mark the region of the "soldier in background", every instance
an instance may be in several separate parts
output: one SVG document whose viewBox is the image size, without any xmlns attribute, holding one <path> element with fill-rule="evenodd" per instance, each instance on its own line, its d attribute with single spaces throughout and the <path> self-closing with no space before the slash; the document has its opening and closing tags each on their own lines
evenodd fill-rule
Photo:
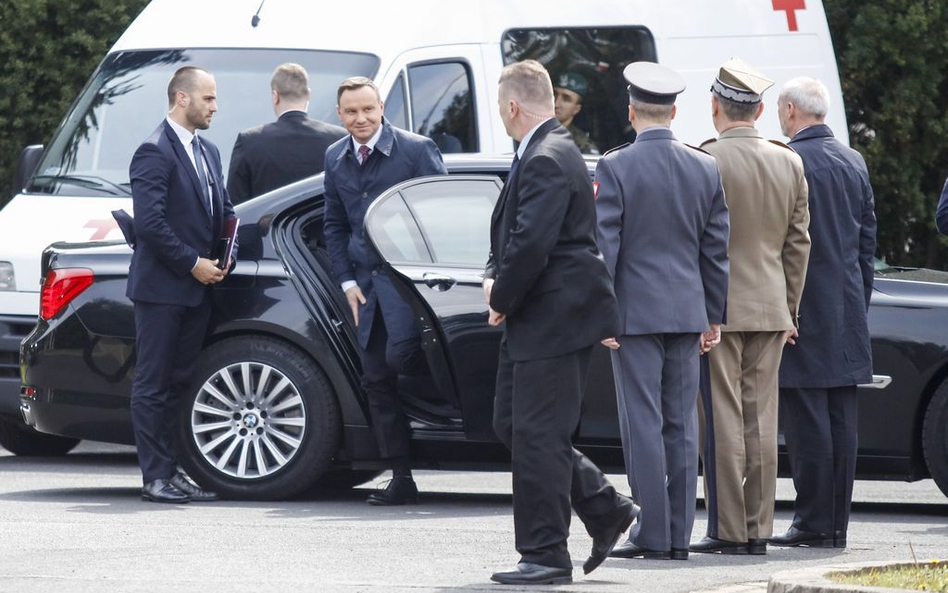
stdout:
<svg viewBox="0 0 948 593">
<path fill-rule="evenodd" d="M 583 154 L 600 154 L 597 148 L 591 141 L 588 134 L 575 125 L 574 118 L 582 109 L 584 96 L 588 91 L 588 84 L 584 77 L 575 73 L 567 72 L 558 76 L 554 81 L 554 95 L 555 101 L 554 105 L 555 117 L 570 134 L 574 142 Z"/>
</svg>

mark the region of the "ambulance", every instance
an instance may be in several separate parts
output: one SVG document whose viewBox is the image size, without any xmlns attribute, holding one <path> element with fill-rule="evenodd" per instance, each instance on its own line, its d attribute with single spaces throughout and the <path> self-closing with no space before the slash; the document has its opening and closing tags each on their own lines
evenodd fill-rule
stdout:
<svg viewBox="0 0 948 593">
<path fill-rule="evenodd" d="M 801 74 L 821 79 L 831 92 L 831 110 L 826 121 L 844 143 L 848 138 L 836 61 L 823 7 L 819 0 L 571 0 L 365 0 L 353 4 L 299 0 L 154 0 L 144 9 L 102 60 L 47 146 L 26 146 L 17 165 L 16 195 L 0 212 L 0 444 L 17 453 L 56 453 L 69 448 L 56 437 L 30 432 L 19 417 L 18 344 L 33 326 L 39 310 L 40 258 L 44 247 L 56 241 L 84 242 L 122 239 L 109 211 L 121 208 L 132 211 L 128 170 L 131 155 L 167 113 L 166 85 L 173 72 L 183 65 L 200 65 L 216 76 L 219 110 L 205 135 L 220 147 L 225 172 L 239 131 L 274 119 L 268 81 L 275 66 L 289 61 L 301 64 L 309 71 L 312 96 L 308 112 L 313 118 L 336 123 L 336 88 L 348 76 L 374 78 L 383 96 L 385 117 L 393 124 L 433 138 L 444 153 L 510 153 L 515 149 L 497 112 L 497 80 L 504 65 L 531 57 L 546 65 L 554 80 L 583 80 L 582 106 L 571 124 L 586 134 L 598 153 L 634 139 L 627 118 L 628 97 L 621 71 L 630 61 L 656 61 L 680 72 L 689 87 L 679 98 L 673 130 L 682 141 L 695 144 L 716 135 L 711 123 L 709 89 L 719 65 L 731 57 L 741 57 L 778 82 L 765 96 L 766 107 L 758 126 L 767 137 L 781 139 L 775 105 L 779 85 Z"/>
</svg>

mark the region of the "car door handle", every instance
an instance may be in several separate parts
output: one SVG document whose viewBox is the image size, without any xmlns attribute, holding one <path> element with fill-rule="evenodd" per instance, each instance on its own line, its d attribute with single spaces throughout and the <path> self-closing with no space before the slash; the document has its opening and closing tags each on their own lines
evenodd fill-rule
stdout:
<svg viewBox="0 0 948 593">
<path fill-rule="evenodd" d="M 443 275 L 435 273 L 425 273 L 423 276 L 423 280 L 428 287 L 439 292 L 447 291 L 455 285 L 457 281 L 453 278 Z"/>
</svg>

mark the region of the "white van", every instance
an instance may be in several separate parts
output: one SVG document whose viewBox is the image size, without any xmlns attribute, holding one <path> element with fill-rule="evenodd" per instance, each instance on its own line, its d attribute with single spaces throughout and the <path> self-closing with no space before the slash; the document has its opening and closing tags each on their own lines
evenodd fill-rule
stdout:
<svg viewBox="0 0 948 593">
<path fill-rule="evenodd" d="M 818 77 L 826 83 L 833 97 L 828 123 L 844 143 L 848 140 L 835 58 L 822 4 L 817 0 L 677 0 L 669 3 L 650 0 L 364 0 L 353 6 L 307 0 L 167 0 L 154 0 L 134 21 L 100 64 L 47 147 L 26 148 L 19 163 L 21 190 L 0 213 L 0 443 L 8 447 L 15 436 L 20 450 L 41 446 L 44 435 L 24 434 L 18 423 L 19 388 L 18 345 L 34 324 L 39 308 L 40 256 L 44 247 L 53 242 L 121 239 L 109 210 L 131 207 L 127 168 L 136 146 L 154 130 L 166 112 L 166 84 L 174 70 L 189 63 L 209 69 L 218 81 L 219 111 L 206 135 L 220 147 L 225 172 L 238 131 L 273 119 L 268 80 L 276 64 L 297 61 L 310 72 L 312 95 L 309 116 L 336 123 L 335 92 L 345 77 L 361 75 L 375 79 L 383 95 L 386 117 L 394 124 L 434 138 L 444 152 L 510 153 L 514 148 L 497 113 L 496 83 L 504 64 L 533 57 L 547 66 L 555 80 L 564 73 L 579 74 L 589 86 L 575 123 L 601 152 L 633 139 L 628 123 L 626 86 L 621 73 L 626 64 L 639 60 L 658 61 L 682 73 L 688 84 L 672 127 L 680 139 L 694 144 L 714 135 L 709 112 L 709 88 L 719 65 L 731 57 L 742 57 L 780 83 L 799 74 Z M 760 127 L 766 136 L 781 138 L 775 108 L 776 90 L 770 90 Z"/>
</svg>

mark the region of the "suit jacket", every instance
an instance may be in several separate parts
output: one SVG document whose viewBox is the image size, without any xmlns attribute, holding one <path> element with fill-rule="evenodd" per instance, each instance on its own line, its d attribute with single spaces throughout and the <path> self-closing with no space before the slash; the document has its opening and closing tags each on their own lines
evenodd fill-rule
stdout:
<svg viewBox="0 0 948 593">
<path fill-rule="evenodd" d="M 570 134 L 554 119 L 550 119 L 536 130 L 514 172 L 509 176 L 493 212 L 491 227 L 491 250 L 484 276 L 495 280 L 490 303 L 493 309 L 507 316 L 505 334 L 509 355 L 515 361 L 547 358 L 573 352 L 616 334 L 617 326 L 616 301 L 608 274 L 595 240 L 595 210 L 592 186 L 584 161 Z"/>
<path fill-rule="evenodd" d="M 634 143 L 609 152 L 599 162 L 596 173 L 599 245 L 615 284 L 622 334 L 629 335 L 664 333 L 693 333 L 707 331 L 710 324 L 725 323 L 728 285 L 728 248 L 729 220 L 720 174 L 713 158 L 704 152 L 678 142 L 668 127 L 649 128 L 638 135 Z"/>
<path fill-rule="evenodd" d="M 234 216 L 233 208 L 224 185 L 219 150 L 213 143 L 201 136 L 201 147 L 207 166 L 213 202 L 213 216 L 209 211 L 196 170 L 175 132 L 165 120 L 137 149 L 130 163 L 130 173 L 136 243 L 131 262 L 126 295 L 134 301 L 189 306 L 195 306 L 202 301 L 206 287 L 190 275 L 198 257 L 216 258 L 223 220 Z"/>
<path fill-rule="evenodd" d="M 299 180 L 323 172 L 326 148 L 347 134 L 343 128 L 311 119 L 301 111 L 289 111 L 282 114 L 276 121 L 242 131 L 237 137 L 232 153 L 227 181 L 227 188 L 232 201 L 236 204 Z"/>
<path fill-rule="evenodd" d="M 873 284 L 876 225 L 873 195 L 865 162 L 860 154 L 836 140 L 827 125 L 816 125 L 800 131 L 789 144 L 802 158 L 809 189 L 811 252 L 800 310 L 800 335 L 796 345 L 785 347 L 780 372 L 780 387 L 823 388 L 854 385 L 871 381 L 872 363 L 867 315 Z"/>
<path fill-rule="evenodd" d="M 325 200 L 324 233 L 334 275 L 340 283 L 351 280 L 357 282 L 367 301 L 360 311 L 358 333 L 360 343 L 363 347 L 367 345 L 377 304 L 381 306 L 389 339 L 395 343 L 418 335 L 413 313 L 383 271 L 382 262 L 365 238 L 364 221 L 368 207 L 382 192 L 403 181 L 422 176 L 447 174 L 441 154 L 431 139 L 396 128 L 383 119 L 381 136 L 365 164 L 361 165 L 352 147 L 352 138 L 348 135 L 334 143 L 325 154 Z"/>
<path fill-rule="evenodd" d="M 718 139 L 705 142 L 701 147 L 716 158 L 721 175 L 729 214 L 730 229 L 728 254 L 730 260 L 727 305 L 728 317 L 725 331 L 776 331 L 792 329 L 796 324 L 803 290 L 810 247 L 807 189 L 802 160 L 786 145 L 765 140 L 757 130 L 749 126 L 726 130 Z"/>
</svg>

